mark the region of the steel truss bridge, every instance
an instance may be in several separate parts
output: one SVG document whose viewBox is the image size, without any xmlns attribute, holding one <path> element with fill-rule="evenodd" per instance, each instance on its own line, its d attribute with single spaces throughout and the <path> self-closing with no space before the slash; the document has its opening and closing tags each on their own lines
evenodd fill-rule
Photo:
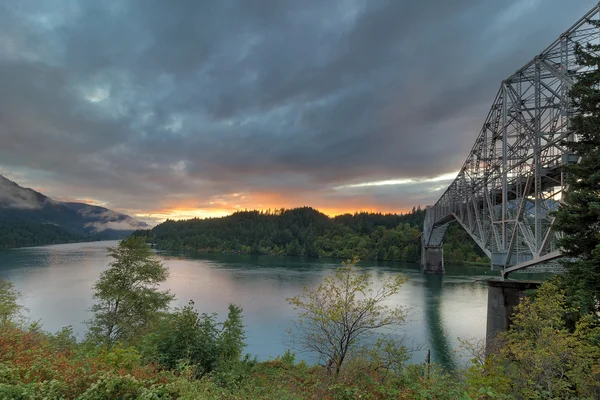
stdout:
<svg viewBox="0 0 600 400">
<path fill-rule="evenodd" d="M 564 165 L 577 162 L 577 157 L 570 153 L 564 143 L 577 140 L 570 127 L 569 119 L 573 112 L 569 91 L 579 74 L 589 70 L 577 63 L 575 52 L 576 45 L 599 44 L 600 28 L 589 21 L 600 18 L 600 2 L 540 54 L 502 82 L 478 137 L 460 172 L 435 205 L 427 207 L 422 240 L 423 265 L 427 266 L 430 250 L 440 250 L 448 223 L 458 221 L 491 260 L 492 269 L 500 269 L 503 277 L 514 271 L 556 271 L 561 254 L 557 245 L 558 233 L 554 232 L 552 211 L 556 210 L 566 189 Z M 440 263 L 443 270 L 443 251 Z"/>
</svg>

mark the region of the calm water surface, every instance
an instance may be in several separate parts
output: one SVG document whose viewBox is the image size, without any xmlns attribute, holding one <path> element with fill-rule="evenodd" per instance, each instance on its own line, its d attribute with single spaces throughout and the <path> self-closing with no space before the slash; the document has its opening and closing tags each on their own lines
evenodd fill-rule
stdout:
<svg viewBox="0 0 600 400">
<path fill-rule="evenodd" d="M 229 255 L 203 255 L 158 253 L 164 264 L 170 268 L 170 276 L 164 287 L 170 289 L 177 297 L 176 304 L 185 305 L 191 298 L 200 312 L 218 313 L 221 319 L 225 317 L 229 302 L 241 305 L 244 310 L 244 321 L 247 328 L 247 351 L 263 359 L 283 354 L 287 347 L 284 343 L 284 334 L 294 316 L 294 312 L 284 299 L 298 294 L 305 285 L 313 287 L 318 285 L 326 275 L 339 265 L 339 261 L 283 257 Z M 487 297 L 487 286 L 483 280 L 491 277 L 493 273 L 485 268 L 447 266 L 445 276 L 421 275 L 418 264 L 361 262 L 361 266 L 370 272 L 376 282 L 398 274 L 406 274 L 409 279 L 391 303 L 410 306 L 409 322 L 396 333 L 403 336 L 408 347 L 421 348 L 413 352 L 413 360 L 418 363 L 424 360 L 427 349 L 431 349 L 432 359 L 448 367 L 452 367 L 464 361 L 458 354 L 458 338 L 483 338 L 485 334 Z M 12 282 L 23 295 L 22 303 L 29 309 L 28 316 L 32 321 L 40 320 L 47 331 L 55 331 L 70 324 L 81 339 L 86 329 L 84 322 L 89 316 L 88 309 L 93 304 L 91 288 L 101 272 L 108 267 L 107 246 L 114 246 L 118 242 L 94 242 L 0 251 L 0 276 Z M 299 355 L 311 362 L 311 355 Z"/>
</svg>

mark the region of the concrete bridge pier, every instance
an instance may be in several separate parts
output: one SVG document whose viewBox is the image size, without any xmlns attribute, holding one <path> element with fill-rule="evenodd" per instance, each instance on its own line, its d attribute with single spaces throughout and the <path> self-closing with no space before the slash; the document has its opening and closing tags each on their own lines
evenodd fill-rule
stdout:
<svg viewBox="0 0 600 400">
<path fill-rule="evenodd" d="M 422 271 L 425 273 L 444 274 L 444 267 L 443 248 L 440 246 L 424 246 L 422 249 L 422 258 L 421 262 L 422 266 Z"/>
<path fill-rule="evenodd" d="M 508 330 L 512 324 L 512 315 L 516 306 L 519 304 L 521 299 L 525 296 L 527 291 L 535 289 L 540 285 L 540 282 L 526 281 L 512 281 L 488 280 L 488 287 L 487 323 L 486 332 L 486 346 L 489 351 L 495 337 L 499 333 Z"/>
</svg>

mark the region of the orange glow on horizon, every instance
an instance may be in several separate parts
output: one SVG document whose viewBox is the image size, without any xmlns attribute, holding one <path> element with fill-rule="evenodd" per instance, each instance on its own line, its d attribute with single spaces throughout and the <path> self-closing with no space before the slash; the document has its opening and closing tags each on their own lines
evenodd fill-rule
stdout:
<svg viewBox="0 0 600 400">
<path fill-rule="evenodd" d="M 197 218 L 201 219 L 225 217 L 239 211 L 274 211 L 282 208 L 287 209 L 291 209 L 303 207 L 301 204 L 294 206 L 275 206 L 263 208 L 259 207 L 229 208 L 200 209 L 198 208 L 180 208 L 164 209 L 142 213 L 136 213 L 135 217 L 150 223 L 150 220 L 160 223 L 168 219 L 173 220 L 183 220 Z M 326 215 L 332 217 L 348 213 L 351 214 L 363 212 L 390 214 L 396 214 L 409 212 L 411 210 L 397 209 L 396 210 L 372 207 L 346 208 L 336 207 L 311 207 Z"/>
<path fill-rule="evenodd" d="M 249 211 L 256 210 L 261 211 L 285 209 L 292 209 L 307 206 L 311 207 L 330 217 L 348 213 L 353 214 L 357 212 L 378 212 L 386 214 L 406 213 L 412 208 L 393 208 L 384 204 L 376 204 L 371 197 L 355 198 L 320 198 L 313 193 L 294 193 L 292 197 L 279 193 L 268 192 L 252 193 L 235 192 L 227 194 L 200 199 L 180 198 L 165 199 L 160 208 L 152 210 L 135 210 L 130 214 L 153 225 L 168 220 L 182 220 L 196 218 L 215 218 L 227 216 L 239 211 Z"/>
</svg>

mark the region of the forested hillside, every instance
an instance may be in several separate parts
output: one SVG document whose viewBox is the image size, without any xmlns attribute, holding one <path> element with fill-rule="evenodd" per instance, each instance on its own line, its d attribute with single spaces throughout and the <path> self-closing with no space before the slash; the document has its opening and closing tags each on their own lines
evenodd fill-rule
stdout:
<svg viewBox="0 0 600 400">
<path fill-rule="evenodd" d="M 90 237 L 71 232 L 59 226 L 46 223 L 39 223 L 12 216 L 7 213 L 0 212 L 0 249 L 30 246 L 64 243 L 78 242 L 90 240 Z"/>
<path fill-rule="evenodd" d="M 149 231 L 137 231 L 134 235 L 145 236 L 158 248 L 168 250 L 193 250 L 211 252 L 236 252 L 248 254 L 266 254 L 348 259 L 355 256 L 361 259 L 406 261 L 417 262 L 420 256 L 420 237 L 425 211 L 417 208 L 406 214 L 359 213 L 342 215 L 331 218 L 310 207 L 288 210 L 281 209 L 273 212 L 249 211 L 237 212 L 227 217 L 178 221 L 168 220 Z M 448 230 L 444 249 L 448 256 L 447 262 L 485 262 L 475 244 L 458 225 Z"/>
<path fill-rule="evenodd" d="M 443 247 L 444 251 L 444 259 L 446 263 L 453 264 L 458 264 L 466 262 L 473 262 L 478 263 L 482 262 L 489 266 L 490 261 L 480 248 L 464 229 L 456 222 L 452 222 L 445 234 Z"/>
</svg>

